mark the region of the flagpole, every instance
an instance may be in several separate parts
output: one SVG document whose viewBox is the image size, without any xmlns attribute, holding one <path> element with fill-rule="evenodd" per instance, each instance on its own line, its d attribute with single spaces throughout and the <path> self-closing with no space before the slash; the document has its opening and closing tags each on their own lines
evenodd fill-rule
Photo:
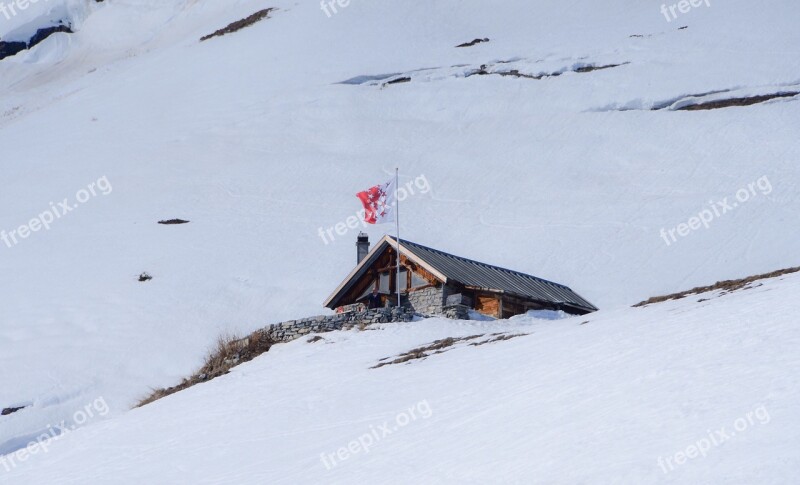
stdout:
<svg viewBox="0 0 800 485">
<path fill-rule="evenodd" d="M 397 252 L 397 288 L 398 310 L 401 306 L 400 274 L 400 246 L 399 213 L 399 200 L 397 196 L 399 185 L 399 168 L 396 168 L 395 193 L 395 202 L 396 206 L 395 208 L 396 230 Z"/>
</svg>

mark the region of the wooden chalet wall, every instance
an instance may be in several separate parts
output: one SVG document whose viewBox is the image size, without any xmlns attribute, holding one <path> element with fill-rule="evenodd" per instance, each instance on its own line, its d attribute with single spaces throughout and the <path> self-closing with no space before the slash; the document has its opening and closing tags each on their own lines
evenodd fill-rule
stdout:
<svg viewBox="0 0 800 485">
<path fill-rule="evenodd" d="M 488 293 L 478 293 L 474 299 L 475 310 L 482 314 L 498 318 L 500 318 L 502 304 L 499 295 Z"/>
<path fill-rule="evenodd" d="M 386 249 L 342 298 L 339 306 L 356 303 L 358 298 L 373 287 L 379 281 L 380 273 L 389 273 L 389 295 L 397 295 L 397 276 L 396 251 L 392 247 Z M 433 287 L 439 287 L 442 283 L 434 275 L 401 254 L 401 271 L 406 270 L 406 287 L 410 289 L 402 294 L 411 293 Z M 421 278 L 427 283 L 420 286 L 412 287 L 412 272 Z"/>
<path fill-rule="evenodd" d="M 509 318 L 515 315 L 523 314 L 529 310 L 548 309 L 552 308 L 536 302 L 501 293 L 484 290 L 465 287 L 455 287 L 453 292 L 458 293 L 462 293 L 472 300 L 474 310 L 485 315 L 497 318 Z"/>
</svg>

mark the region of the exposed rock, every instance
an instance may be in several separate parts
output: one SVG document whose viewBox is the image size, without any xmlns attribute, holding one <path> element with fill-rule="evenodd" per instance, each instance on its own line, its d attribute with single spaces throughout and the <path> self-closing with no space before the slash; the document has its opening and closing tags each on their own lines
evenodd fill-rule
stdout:
<svg viewBox="0 0 800 485">
<path fill-rule="evenodd" d="M 69 33 L 74 33 L 69 26 L 62 24 L 60 25 L 39 29 L 29 41 L 27 47 L 30 48 L 36 45 L 44 40 L 51 35 L 58 32 Z"/>
<path fill-rule="evenodd" d="M 491 40 L 488 38 L 477 38 L 469 42 L 460 44 L 456 46 L 456 48 L 460 48 L 469 47 L 482 43 L 488 42 Z"/>
<path fill-rule="evenodd" d="M 235 32 L 241 29 L 254 24 L 265 18 L 269 18 L 269 13 L 276 9 L 274 8 L 268 8 L 259 11 L 241 20 L 231 23 L 225 27 L 216 31 L 211 34 L 199 38 L 201 42 L 211 38 Z"/>
<path fill-rule="evenodd" d="M 6 42 L 0 41 L 0 59 L 12 56 L 28 48 L 27 43 L 23 42 Z"/>
<path fill-rule="evenodd" d="M 11 407 L 2 409 L 0 413 L 0 415 L 4 416 L 12 414 L 25 408 L 27 406 L 22 406 L 20 407 Z"/>
<path fill-rule="evenodd" d="M 767 273 L 756 275 L 741 279 L 733 280 L 726 280 L 718 282 L 713 285 L 701 287 L 697 287 L 683 292 L 654 297 L 636 304 L 632 307 L 643 307 L 654 303 L 658 303 L 670 300 L 676 300 L 684 298 L 691 295 L 706 293 L 713 291 L 722 291 L 723 294 L 739 290 L 745 289 L 754 283 L 760 280 L 772 278 L 794 273 L 800 272 L 800 267 L 793 267 Z"/>
<path fill-rule="evenodd" d="M 765 102 L 773 99 L 797 96 L 800 92 L 794 91 L 788 92 L 780 92 L 773 94 L 745 97 L 734 98 L 712 101 L 680 107 L 678 110 L 688 110 L 688 111 L 717 109 L 729 107 L 742 107 Z"/>
<path fill-rule="evenodd" d="M 53 34 L 58 32 L 73 33 L 70 26 L 60 23 L 60 24 L 39 29 L 37 31 L 27 42 L 19 41 L 5 42 L 0 40 L 0 60 L 15 55 L 24 50 L 29 49 L 40 43 Z"/>
</svg>

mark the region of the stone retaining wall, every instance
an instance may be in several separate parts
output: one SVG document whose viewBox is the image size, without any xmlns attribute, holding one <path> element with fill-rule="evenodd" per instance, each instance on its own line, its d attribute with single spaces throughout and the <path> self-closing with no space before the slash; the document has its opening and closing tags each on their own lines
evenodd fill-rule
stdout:
<svg viewBox="0 0 800 485">
<path fill-rule="evenodd" d="M 413 310 L 405 308 L 398 309 L 394 308 L 383 308 L 357 312 L 352 312 L 303 318 L 270 325 L 263 330 L 264 334 L 275 342 L 288 342 L 311 333 L 319 333 L 351 329 L 363 325 L 368 325 L 377 323 L 404 322 L 412 321 L 415 316 L 419 316 Z"/>
<path fill-rule="evenodd" d="M 263 336 L 275 342 L 288 342 L 309 334 L 345 330 L 377 323 L 402 322 L 410 322 L 416 317 L 427 317 L 433 315 L 437 315 L 453 319 L 469 319 L 468 311 L 470 307 L 464 303 L 470 303 L 459 295 L 453 296 L 454 290 L 446 285 L 437 286 L 410 293 L 402 308 L 390 307 L 377 309 L 349 311 L 332 315 L 325 315 L 303 318 L 270 325 L 259 332 Z M 350 310 L 364 307 L 360 304 L 348 306 Z"/>
</svg>

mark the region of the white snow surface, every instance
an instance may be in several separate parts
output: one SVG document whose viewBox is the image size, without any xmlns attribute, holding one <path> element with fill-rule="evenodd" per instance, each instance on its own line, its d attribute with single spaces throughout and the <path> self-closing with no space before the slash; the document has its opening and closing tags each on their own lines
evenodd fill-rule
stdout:
<svg viewBox="0 0 800 485">
<path fill-rule="evenodd" d="M 800 444 L 799 411 L 800 329 L 796 323 L 800 277 L 794 276 L 754 284 L 753 288 L 726 295 L 704 294 L 643 308 L 626 308 L 552 321 L 519 316 L 506 321 L 484 322 L 431 319 L 405 324 L 386 324 L 369 330 L 328 333 L 312 344 L 305 338 L 273 347 L 269 352 L 219 378 L 47 443 L 47 452 L 40 451 L 7 472 L 8 483 L 234 483 L 238 484 L 407 483 L 741 483 L 790 484 L 800 471 L 796 456 Z M 451 349 L 421 360 L 372 368 L 383 360 L 442 338 L 484 336 L 456 343 Z M 519 337 L 472 346 L 499 332 Z M 678 453 L 693 453 L 692 459 L 676 459 Z M 705 457 L 689 448 L 702 446 Z M 360 439 L 367 448 L 352 445 Z"/>
<path fill-rule="evenodd" d="M 633 310 L 626 306 L 651 296 L 797 265 L 800 104 L 795 96 L 748 107 L 691 112 L 673 111 L 691 99 L 709 100 L 798 90 L 799 3 L 709 2 L 667 23 L 657 2 L 438 1 L 354 1 L 329 18 L 316 2 L 275 1 L 115 0 L 96 2 L 42 0 L 9 21 L 0 15 L 0 40 L 34 31 L 60 12 L 76 21 L 76 34 L 55 34 L 33 49 L 0 61 L 0 232 L 16 230 L 66 198 L 75 209 L 10 248 L 1 240 L 0 407 L 30 406 L 0 420 L 0 454 L 14 452 L 55 423 L 74 424 L 75 411 L 103 397 L 111 411 L 0 477 L 13 483 L 129 483 L 163 478 L 165 483 L 357 482 L 364 479 L 568 483 L 686 481 L 784 483 L 797 473 L 797 362 L 790 350 L 796 342 L 797 279 L 735 294 L 701 305 L 686 301 Z M 274 322 L 322 313 L 321 302 L 353 267 L 357 228 L 325 245 L 318 232 L 344 222 L 360 208 L 354 193 L 390 178 L 398 166 L 403 184 L 423 178 L 431 190 L 410 196 L 401 204 L 402 237 L 463 256 L 529 273 L 568 285 L 603 310 L 586 325 L 572 319 L 456 323 L 436 320 L 360 333 L 338 333 L 331 344 L 288 343 L 221 379 L 136 411 L 128 409 L 152 387 L 171 386 L 197 368 L 214 339 L 223 332 L 244 333 Z M 435 413 L 330 471 L 320 467 L 319 453 L 334 451 L 382 420 L 425 398 Z M 665 476 L 654 462 L 758 407 L 764 403 L 773 419 Z M 423 362 L 367 370 L 378 359 L 445 336 L 521 328 L 534 330 L 531 336 L 451 351 Z M 658 232 L 672 228 L 751 185 L 748 200 L 668 246 Z M 200 37 L 266 7 L 276 7 L 268 19 L 235 33 L 201 42 Z M 529 75 L 564 73 L 538 80 L 471 73 L 485 65 L 490 73 L 514 69 Z M 104 179 L 113 190 L 76 203 L 78 192 Z M 411 77 L 409 84 L 345 83 L 387 77 Z M 158 219 L 187 218 L 190 224 L 163 227 Z M 466 49 L 453 46 L 484 36 L 492 40 Z M 392 227 L 367 227 L 373 242 Z M 584 73 L 575 69 L 611 64 L 621 66 Z"/>
</svg>

